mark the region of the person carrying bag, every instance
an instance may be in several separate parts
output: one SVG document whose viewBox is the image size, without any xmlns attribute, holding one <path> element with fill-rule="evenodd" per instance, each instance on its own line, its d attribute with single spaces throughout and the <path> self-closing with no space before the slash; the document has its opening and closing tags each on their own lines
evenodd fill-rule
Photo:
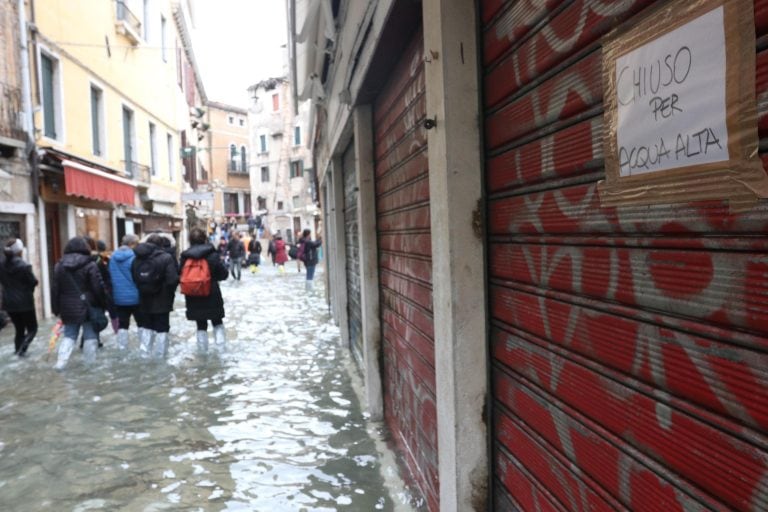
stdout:
<svg viewBox="0 0 768 512">
<path fill-rule="evenodd" d="M 74 237 L 66 244 L 63 257 L 54 267 L 52 287 L 52 306 L 54 314 L 60 317 L 64 325 L 63 337 L 59 345 L 57 362 L 54 368 L 61 370 L 66 367 L 81 329 L 83 333 L 83 354 L 86 362 L 94 362 L 98 344 L 97 327 L 106 327 L 107 321 L 104 309 L 107 299 L 104 284 L 99 270 L 92 258 L 90 248 L 83 237 Z"/>
</svg>

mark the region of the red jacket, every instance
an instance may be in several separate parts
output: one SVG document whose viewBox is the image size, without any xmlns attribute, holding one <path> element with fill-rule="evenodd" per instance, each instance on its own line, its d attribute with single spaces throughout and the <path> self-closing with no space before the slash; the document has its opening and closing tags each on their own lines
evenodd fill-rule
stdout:
<svg viewBox="0 0 768 512">
<path fill-rule="evenodd" d="M 285 242 L 281 239 L 275 241 L 276 253 L 275 258 L 275 262 L 280 265 L 281 265 L 288 261 L 288 256 L 286 250 L 286 246 Z"/>
</svg>

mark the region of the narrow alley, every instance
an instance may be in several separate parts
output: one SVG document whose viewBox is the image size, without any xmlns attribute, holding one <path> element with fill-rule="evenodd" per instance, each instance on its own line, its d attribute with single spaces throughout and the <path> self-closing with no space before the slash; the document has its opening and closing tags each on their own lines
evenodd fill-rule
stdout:
<svg viewBox="0 0 768 512">
<path fill-rule="evenodd" d="M 184 299 L 178 294 L 171 327 L 172 344 L 166 361 L 140 359 L 134 329 L 128 354 L 118 351 L 110 328 L 103 333 L 104 345 L 94 366 L 88 368 L 76 352 L 64 373 L 52 370 L 56 355 L 46 356 L 51 323 L 43 324 L 25 360 L 12 356 L 12 326 L 0 333 L 0 389 L 4 390 L 0 411 L 0 502 L 4 511 L 56 510 L 118 510 L 379 511 L 414 511 L 381 431 L 364 418 L 355 389 L 358 377 L 330 317 L 323 296 L 321 273 L 311 296 L 304 295 L 304 276 L 291 264 L 283 275 L 267 264 L 259 273 L 244 272 L 241 282 L 229 280 L 221 283 L 227 310 L 228 351 L 201 356 L 196 353 L 194 324 L 184 319 Z"/>
</svg>

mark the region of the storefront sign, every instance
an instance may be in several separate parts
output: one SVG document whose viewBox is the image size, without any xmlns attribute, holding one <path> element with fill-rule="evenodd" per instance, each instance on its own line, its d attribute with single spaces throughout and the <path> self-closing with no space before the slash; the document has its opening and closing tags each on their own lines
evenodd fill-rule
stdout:
<svg viewBox="0 0 768 512">
<path fill-rule="evenodd" d="M 729 199 L 743 204 L 768 195 L 768 178 L 757 155 L 757 124 L 754 93 L 755 58 L 754 22 L 750 0 L 676 0 L 651 11 L 640 21 L 614 32 L 603 49 L 603 77 L 605 93 L 605 121 L 604 142 L 606 177 L 599 185 L 603 205 L 672 203 L 712 199 Z"/>
</svg>

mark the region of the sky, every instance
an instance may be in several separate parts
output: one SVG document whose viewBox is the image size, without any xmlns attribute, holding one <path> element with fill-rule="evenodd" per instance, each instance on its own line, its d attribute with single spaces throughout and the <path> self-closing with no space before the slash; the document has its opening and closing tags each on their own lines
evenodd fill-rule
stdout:
<svg viewBox="0 0 768 512">
<path fill-rule="evenodd" d="M 287 33 L 285 0 L 194 0 L 195 10 L 195 26 L 193 43 L 196 61 L 200 70 L 208 99 L 247 108 L 249 100 L 247 90 L 249 86 L 267 78 L 282 76 L 284 72 L 284 56 Z"/>
</svg>

